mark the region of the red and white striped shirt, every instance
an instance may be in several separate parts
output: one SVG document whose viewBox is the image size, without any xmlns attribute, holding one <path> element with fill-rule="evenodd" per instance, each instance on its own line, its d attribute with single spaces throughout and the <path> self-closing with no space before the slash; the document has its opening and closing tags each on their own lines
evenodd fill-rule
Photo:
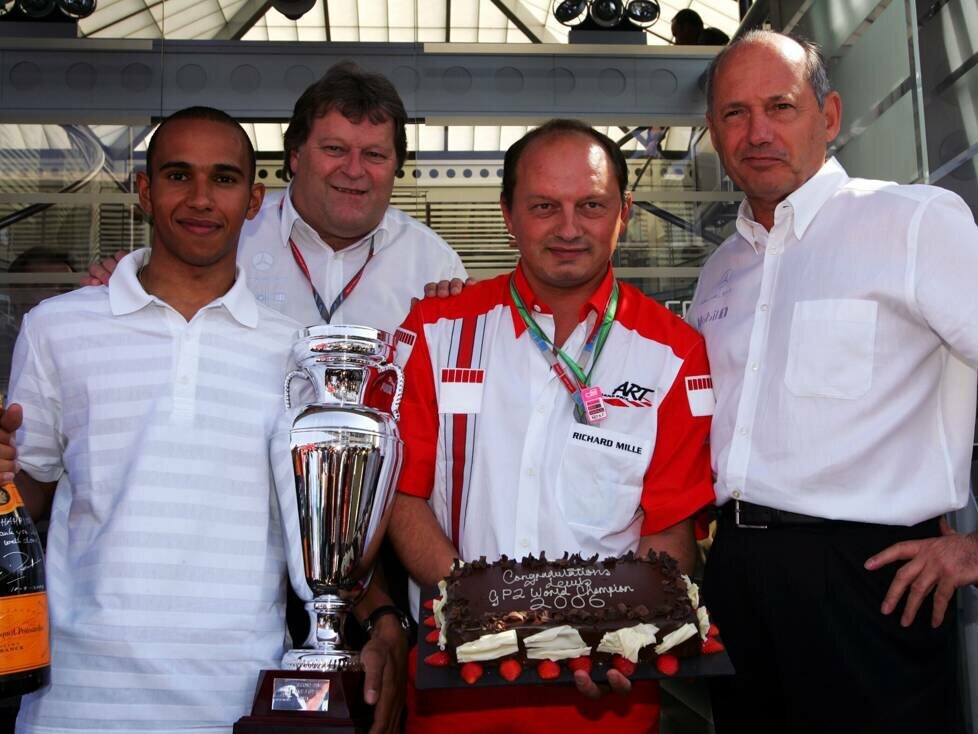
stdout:
<svg viewBox="0 0 978 734">
<path fill-rule="evenodd" d="M 532 340 L 508 293 L 508 274 L 471 287 L 455 298 L 425 300 L 413 309 L 397 338 L 413 344 L 398 355 L 406 364 L 406 388 L 401 410 L 401 434 L 407 444 L 399 491 L 426 498 L 463 559 L 547 553 L 551 558 L 567 551 L 614 556 L 636 548 L 641 535 L 658 532 L 687 517 L 713 499 L 706 440 L 712 409 L 712 392 L 703 340 L 687 325 L 633 287 L 622 283 L 617 314 L 590 382 L 603 389 L 607 418 L 596 426 L 581 425 L 574 418 L 572 400 Z M 576 358 L 608 299 L 613 279 L 611 269 L 582 312 L 581 321 L 562 348 Z M 538 324 L 552 338 L 553 316 L 537 301 L 519 269 L 515 285 Z"/>
<path fill-rule="evenodd" d="M 510 296 L 508 274 L 465 289 L 457 298 L 426 300 L 415 306 L 398 335 L 398 358 L 406 365 L 400 427 L 407 448 L 399 485 L 400 492 L 427 498 L 440 524 L 465 559 L 546 553 L 552 559 L 565 551 L 615 556 L 637 548 L 640 536 L 668 528 L 713 500 L 707 440 L 712 400 L 704 342 L 691 328 L 633 287 L 621 283 L 618 309 L 604 347 L 593 369 L 591 384 L 602 388 L 607 418 L 595 428 L 575 421 L 572 399 L 532 339 Z M 652 682 L 639 681 L 627 701 L 586 701 L 572 689 L 524 687 L 458 692 L 455 706 L 446 711 L 443 698 L 409 688 L 409 731 L 433 732 L 523 730 L 544 715 L 551 731 L 643 733 L 658 719 L 658 690 Z M 607 304 L 613 282 L 612 269 L 582 310 L 579 324 L 561 348 L 576 359 Z M 514 276 L 518 293 L 541 328 L 553 339 L 554 318 L 535 297 L 519 268 Z"/>
</svg>

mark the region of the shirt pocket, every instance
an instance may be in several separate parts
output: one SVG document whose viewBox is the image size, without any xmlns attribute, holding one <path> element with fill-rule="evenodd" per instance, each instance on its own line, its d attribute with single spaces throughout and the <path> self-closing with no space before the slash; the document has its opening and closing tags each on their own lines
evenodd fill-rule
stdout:
<svg viewBox="0 0 978 734">
<path fill-rule="evenodd" d="M 855 399 L 867 393 L 871 386 L 874 364 L 875 342 L 878 305 L 875 301 L 852 299 L 828 299 L 812 301 L 800 301 L 795 304 L 791 326 L 785 376 L 785 384 L 789 391 L 798 396 Z"/>
<path fill-rule="evenodd" d="M 576 424 L 571 427 L 565 444 L 556 484 L 556 500 L 566 522 L 570 525 L 598 530 L 603 535 L 625 530 L 633 520 L 640 505 L 644 475 L 650 461 L 651 441 L 627 434 Z"/>
</svg>

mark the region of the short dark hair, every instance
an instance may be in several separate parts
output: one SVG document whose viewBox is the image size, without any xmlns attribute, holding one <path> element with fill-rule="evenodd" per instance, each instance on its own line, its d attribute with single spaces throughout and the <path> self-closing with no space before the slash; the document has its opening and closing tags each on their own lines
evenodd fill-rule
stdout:
<svg viewBox="0 0 978 734">
<path fill-rule="evenodd" d="M 394 143 L 398 169 L 403 166 L 407 153 L 406 125 L 407 115 L 402 99 L 393 85 L 384 75 L 364 71 L 354 63 L 348 61 L 335 64 L 321 78 L 306 89 L 296 102 L 293 113 L 284 136 L 284 174 L 287 181 L 292 177 L 291 155 L 307 141 L 315 120 L 335 109 L 351 122 L 358 123 L 365 119 L 374 124 L 382 124 L 389 120 L 393 123 Z"/>
<path fill-rule="evenodd" d="M 697 31 L 702 31 L 704 27 L 704 23 L 700 15 L 692 9 L 687 8 L 679 10 L 673 18 L 671 23 L 676 23 L 690 25 L 697 29 Z"/>
<path fill-rule="evenodd" d="M 215 108 L 204 106 L 192 106 L 174 112 L 163 120 L 154 132 L 148 144 L 146 158 L 146 175 L 151 178 L 156 142 L 164 128 L 171 122 L 182 120 L 205 120 L 220 123 L 235 128 L 244 142 L 248 157 L 248 167 L 249 183 L 254 183 L 256 172 L 256 154 L 251 140 L 239 122 L 223 111 Z"/>
<path fill-rule="evenodd" d="M 805 53 L 805 76 L 811 87 L 820 110 L 824 109 L 825 98 L 832 90 L 827 71 L 825 60 L 821 52 L 819 45 L 802 37 L 768 30 L 751 30 L 733 41 L 714 57 L 706 72 L 707 115 L 711 115 L 713 108 L 713 95 L 716 75 L 724 59 L 738 48 L 747 45 L 767 42 L 775 38 L 787 38 L 800 45 Z"/>
<path fill-rule="evenodd" d="M 7 272 L 12 273 L 21 273 L 36 272 L 39 266 L 62 265 L 66 266 L 70 272 L 75 272 L 67 250 L 52 249 L 42 246 L 36 246 L 25 251 L 15 258 L 8 267 Z"/>
<path fill-rule="evenodd" d="M 599 132 L 589 125 L 579 120 L 571 119 L 553 119 L 528 132 L 508 148 L 505 154 L 502 181 L 502 198 L 507 208 L 511 207 L 515 188 L 518 164 L 525 150 L 533 141 L 544 138 L 573 134 L 583 135 L 589 137 L 604 149 L 613 168 L 619 187 L 622 202 L 624 202 L 627 189 L 628 172 L 626 159 L 619 146 L 607 136 Z"/>
</svg>

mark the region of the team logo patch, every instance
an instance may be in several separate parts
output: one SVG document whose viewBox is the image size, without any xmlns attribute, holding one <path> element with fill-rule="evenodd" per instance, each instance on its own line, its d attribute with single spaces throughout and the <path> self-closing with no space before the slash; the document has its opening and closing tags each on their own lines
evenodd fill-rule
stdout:
<svg viewBox="0 0 978 734">
<path fill-rule="evenodd" d="M 481 409 L 485 376 L 485 371 L 481 369 L 457 368 L 445 368 L 441 370 L 438 397 L 438 408 L 440 413 L 466 414 L 479 413 Z"/>
<path fill-rule="evenodd" d="M 393 338 L 395 345 L 395 362 L 403 368 L 407 363 L 417 338 L 417 335 L 413 332 L 399 327 L 395 332 Z"/>
<path fill-rule="evenodd" d="M 710 416 L 714 415 L 715 400 L 711 375 L 690 376 L 685 379 L 686 391 L 691 414 L 696 417 Z"/>
<path fill-rule="evenodd" d="M 615 387 L 610 396 L 603 398 L 606 404 L 618 407 L 652 407 L 655 389 L 644 387 L 636 383 L 625 381 Z M 618 399 L 616 402 L 612 399 Z"/>
<path fill-rule="evenodd" d="M 273 256 L 267 252 L 259 252 L 252 257 L 252 266 L 258 271 L 266 271 L 270 269 L 274 262 Z"/>
</svg>

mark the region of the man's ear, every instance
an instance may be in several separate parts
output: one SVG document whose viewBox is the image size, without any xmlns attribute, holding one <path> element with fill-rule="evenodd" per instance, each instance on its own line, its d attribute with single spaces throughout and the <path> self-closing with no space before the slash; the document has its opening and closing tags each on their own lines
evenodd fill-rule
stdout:
<svg viewBox="0 0 978 734">
<path fill-rule="evenodd" d="M 260 183 L 254 183 L 251 187 L 250 199 L 248 207 L 246 211 L 246 219 L 251 220 L 256 216 L 260 209 L 266 190 L 264 184 Z"/>
<path fill-rule="evenodd" d="M 837 92 L 833 91 L 827 94 L 823 104 L 823 112 L 826 124 L 826 142 L 829 143 L 833 141 L 839 133 L 841 128 L 842 104 L 841 96 Z"/>
<path fill-rule="evenodd" d="M 140 208 L 141 208 L 148 219 L 152 220 L 151 186 L 151 182 L 148 174 L 144 171 L 137 172 L 136 181 Z"/>
<path fill-rule="evenodd" d="M 510 239 L 510 246 L 515 245 L 515 237 L 513 232 L 511 212 L 504 198 L 501 194 L 499 202 L 501 211 L 504 221 L 508 236 Z"/>
</svg>

